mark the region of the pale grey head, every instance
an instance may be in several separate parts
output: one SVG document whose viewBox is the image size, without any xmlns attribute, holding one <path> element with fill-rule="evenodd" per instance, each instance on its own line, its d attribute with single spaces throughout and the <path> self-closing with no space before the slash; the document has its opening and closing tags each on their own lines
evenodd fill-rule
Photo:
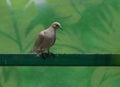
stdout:
<svg viewBox="0 0 120 87">
<path fill-rule="evenodd" d="M 51 26 L 55 29 L 59 29 L 63 30 L 60 23 L 58 22 L 53 22 Z"/>
</svg>

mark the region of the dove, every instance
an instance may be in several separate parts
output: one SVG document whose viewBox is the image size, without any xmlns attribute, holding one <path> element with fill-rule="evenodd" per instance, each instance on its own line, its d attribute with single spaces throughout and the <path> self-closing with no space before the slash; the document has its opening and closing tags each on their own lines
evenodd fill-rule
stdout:
<svg viewBox="0 0 120 87">
<path fill-rule="evenodd" d="M 50 27 L 40 32 L 36 41 L 35 42 L 34 47 L 32 51 L 32 53 L 38 53 L 36 54 L 43 53 L 45 51 L 47 51 L 49 55 L 50 53 L 50 49 L 54 44 L 56 40 L 56 30 L 59 29 L 63 30 L 60 23 L 58 22 L 53 22 Z"/>
</svg>

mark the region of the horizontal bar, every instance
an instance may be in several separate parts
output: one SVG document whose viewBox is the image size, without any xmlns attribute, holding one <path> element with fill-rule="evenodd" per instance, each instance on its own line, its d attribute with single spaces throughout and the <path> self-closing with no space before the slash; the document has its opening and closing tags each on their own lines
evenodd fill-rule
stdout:
<svg viewBox="0 0 120 87">
<path fill-rule="evenodd" d="M 112 61 L 116 59 L 112 58 L 115 56 L 112 54 L 55 54 L 53 57 L 53 55 L 45 57 L 40 55 L 41 56 L 37 56 L 36 54 L 0 54 L 0 65 L 3 66 L 111 66 L 120 65 L 120 63 L 116 64 Z M 117 56 L 116 58 L 118 58 Z"/>
</svg>

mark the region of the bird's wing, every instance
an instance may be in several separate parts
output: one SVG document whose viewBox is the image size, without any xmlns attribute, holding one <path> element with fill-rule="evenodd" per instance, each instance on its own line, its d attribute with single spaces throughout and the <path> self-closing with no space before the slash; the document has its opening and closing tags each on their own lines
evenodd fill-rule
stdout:
<svg viewBox="0 0 120 87">
<path fill-rule="evenodd" d="M 51 45 L 55 45 L 54 44 L 56 40 L 56 36 L 54 36 L 53 41 Z"/>
<path fill-rule="evenodd" d="M 35 42 L 34 46 L 34 50 L 38 49 L 39 47 L 42 43 L 44 39 L 44 34 L 42 33 L 41 32 L 38 36 L 37 40 Z"/>
</svg>

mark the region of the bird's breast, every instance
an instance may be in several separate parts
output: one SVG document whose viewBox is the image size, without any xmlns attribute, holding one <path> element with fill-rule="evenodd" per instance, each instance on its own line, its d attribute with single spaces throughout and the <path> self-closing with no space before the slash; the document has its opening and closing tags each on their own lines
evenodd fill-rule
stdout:
<svg viewBox="0 0 120 87">
<path fill-rule="evenodd" d="M 44 39 L 42 44 L 41 45 L 42 48 L 45 49 L 49 49 L 54 43 L 56 39 L 56 34 L 51 32 L 52 33 L 48 32 L 50 33 L 45 32 L 44 35 Z"/>
<path fill-rule="evenodd" d="M 56 35 L 54 34 L 47 34 L 49 35 L 44 35 L 46 36 L 44 40 L 45 40 L 46 43 L 48 43 L 52 44 L 54 41 L 56 37 Z"/>
<path fill-rule="evenodd" d="M 53 37 L 55 34 L 55 32 L 53 31 L 49 31 L 51 32 L 44 32 L 45 36 L 49 37 Z"/>
</svg>

